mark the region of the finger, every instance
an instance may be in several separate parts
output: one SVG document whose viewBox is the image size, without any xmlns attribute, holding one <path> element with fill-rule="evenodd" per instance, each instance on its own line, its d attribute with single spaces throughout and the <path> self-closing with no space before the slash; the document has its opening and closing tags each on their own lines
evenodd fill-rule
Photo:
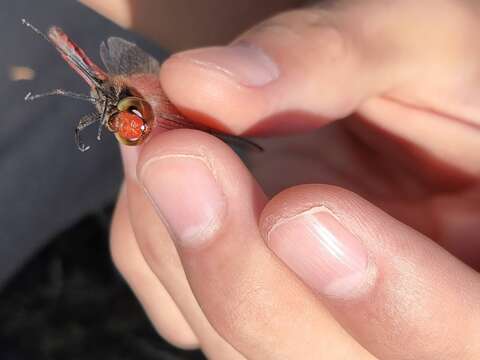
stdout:
<svg viewBox="0 0 480 360">
<path fill-rule="evenodd" d="M 165 62 L 161 71 L 161 79 L 168 97 L 187 115 L 198 120 L 218 125 L 237 133 L 265 133 L 288 132 L 321 126 L 327 122 L 350 114 L 367 99 L 402 89 L 413 99 L 422 98 L 427 90 L 424 84 L 449 88 L 448 80 L 474 78 L 473 69 L 478 69 L 474 62 L 474 52 L 466 46 L 466 34 L 472 33 L 473 11 L 465 2 L 449 1 L 432 2 L 394 1 L 365 1 L 359 2 L 341 1 L 319 2 L 318 6 L 283 13 L 267 20 L 244 34 L 230 46 L 193 50 L 175 55 Z M 443 91 L 443 103 L 452 92 Z M 456 14 L 448 18 L 444 14 Z M 472 69 L 470 76 L 466 69 Z"/>
<path fill-rule="evenodd" d="M 164 286 L 190 325 L 197 337 L 203 352 L 211 359 L 217 359 L 240 360 L 244 358 L 221 337 L 216 332 L 205 317 L 191 291 L 174 245 L 165 227 L 156 214 L 150 202 L 136 179 L 135 168 L 138 155 L 138 148 L 121 146 L 122 154 L 126 175 L 129 214 L 133 230 L 138 244 L 146 262 L 157 278 Z M 150 298 L 150 289 L 146 287 L 141 290 L 140 297 Z M 152 304 L 158 311 L 162 311 L 157 304 Z"/>
<path fill-rule="evenodd" d="M 264 210 L 260 224 L 263 236 L 274 253 L 308 285 L 330 309 L 335 317 L 359 342 L 380 359 L 475 359 L 480 357 L 478 338 L 480 331 L 480 280 L 478 274 L 455 258 L 428 238 L 394 219 L 371 204 L 346 190 L 326 185 L 306 185 L 290 189 L 276 196 Z"/>
<path fill-rule="evenodd" d="M 168 0 L 138 0 L 134 1 L 122 0 L 81 0 L 84 4 L 124 27 L 133 29 L 155 40 L 164 47 L 170 50 L 176 50 L 189 48 L 193 46 L 203 46 L 227 42 L 232 40 L 235 35 L 257 22 L 273 13 L 300 4 L 302 0 L 264 0 L 260 3 L 254 0 L 237 1 L 233 0 L 212 0 L 197 2 L 186 0 L 177 0 L 173 2 Z"/>
<path fill-rule="evenodd" d="M 191 287 L 203 311 L 214 328 L 248 359 L 373 359 L 370 355 L 337 324 L 306 287 L 299 282 L 269 251 L 262 240 L 257 225 L 260 212 L 267 200 L 262 191 L 237 156 L 223 143 L 213 137 L 201 132 L 189 130 L 176 130 L 161 134 L 147 144 L 140 155 L 138 174 L 159 216 L 165 222 L 176 245 Z"/>
<path fill-rule="evenodd" d="M 382 91 L 389 86 L 396 73 L 389 73 L 390 78 L 382 77 L 380 71 L 391 56 L 391 51 L 384 55 L 378 50 L 378 58 L 372 61 L 367 58 L 367 40 L 358 36 L 342 11 L 317 7 L 287 12 L 276 16 L 247 31 L 230 46 L 194 50 L 174 55 L 162 65 L 161 80 L 168 97 L 188 116 L 206 122 L 217 123 L 236 133 L 255 133 L 300 130 L 319 126 L 333 119 L 343 117 L 352 112 L 358 104 L 373 93 Z"/>
<path fill-rule="evenodd" d="M 164 287 L 148 266 L 140 251 L 130 224 L 125 188 L 123 187 L 119 196 L 112 221 L 110 242 L 112 255 L 115 264 L 136 295 L 159 334 L 168 341 L 179 348 L 188 349 L 197 348 L 199 344 L 198 340 L 186 320 Z"/>
</svg>

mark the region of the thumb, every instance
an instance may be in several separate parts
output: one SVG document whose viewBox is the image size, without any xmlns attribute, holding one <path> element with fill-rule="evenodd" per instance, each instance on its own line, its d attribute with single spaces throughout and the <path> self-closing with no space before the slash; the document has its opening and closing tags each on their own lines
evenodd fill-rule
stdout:
<svg viewBox="0 0 480 360">
<path fill-rule="evenodd" d="M 276 16 L 253 28 L 241 36 L 230 46 L 205 48 L 187 51 L 173 56 L 163 64 L 160 76 L 165 91 L 174 104 L 188 117 L 234 132 L 255 134 L 301 130 L 320 126 L 333 119 L 345 117 L 351 113 L 368 97 L 385 91 L 401 76 L 404 69 L 396 66 L 397 58 L 395 54 L 402 45 L 394 41 L 395 31 L 386 29 L 380 22 L 385 11 L 383 2 L 375 2 L 371 5 L 358 7 L 346 2 L 341 6 L 320 6 L 287 12 Z M 382 28 L 382 35 L 373 35 L 361 31 L 367 19 Z M 401 2 L 393 2 L 398 8 Z"/>
</svg>

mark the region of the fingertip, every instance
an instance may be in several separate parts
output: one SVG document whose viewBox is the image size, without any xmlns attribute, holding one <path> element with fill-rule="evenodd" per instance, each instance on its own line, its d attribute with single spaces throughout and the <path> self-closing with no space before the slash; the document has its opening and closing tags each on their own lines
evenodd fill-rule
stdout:
<svg viewBox="0 0 480 360">
<path fill-rule="evenodd" d="M 461 332 L 457 329 L 476 325 L 475 316 L 466 304 L 473 303 L 479 286 L 478 275 L 425 236 L 393 218 L 372 204 L 347 190 L 327 185 L 306 185 L 291 188 L 279 194 L 265 207 L 260 220 L 260 229 L 267 244 L 280 260 L 320 297 L 338 322 L 375 355 L 381 358 L 390 358 L 393 350 L 399 357 L 414 354 L 419 358 L 437 358 L 439 354 L 449 353 L 449 357 L 459 349 L 463 349 L 468 339 L 457 339 L 453 347 L 447 345 L 451 335 Z M 454 322 L 450 323 L 446 320 L 452 312 L 456 313 Z M 446 326 L 456 330 L 446 334 L 443 330 Z M 454 295 L 465 291 L 461 299 Z M 385 336 L 395 332 L 396 338 Z M 407 341 L 411 344 L 407 349 L 403 345 Z M 425 347 L 425 343 L 432 344 L 431 348 Z M 410 336 L 416 333 L 415 340 Z"/>
<path fill-rule="evenodd" d="M 269 106 L 268 99 L 262 96 L 254 89 L 238 85 L 225 71 L 219 70 L 214 67 L 208 67 L 195 61 L 187 55 L 177 55 L 170 58 L 162 65 L 160 73 L 160 80 L 167 96 L 183 114 L 195 121 L 198 121 L 210 127 L 236 134 L 248 132 L 258 119 L 267 115 Z"/>
<path fill-rule="evenodd" d="M 176 129 L 159 133 L 152 137 L 147 143 L 143 145 L 138 157 L 137 168 L 137 174 L 140 176 L 148 162 L 157 157 L 161 157 L 170 154 L 188 155 L 189 154 L 197 154 L 201 156 L 209 156 L 209 154 L 215 154 L 215 156 L 228 156 L 236 154 L 224 142 L 213 136 L 205 132 L 191 129 Z"/>
<path fill-rule="evenodd" d="M 278 102 L 287 101 L 287 96 L 278 95 L 268 90 L 239 86 L 223 73 L 199 65 L 180 56 L 173 56 L 162 65 L 160 76 L 163 88 L 169 99 L 183 115 L 194 121 L 220 131 L 238 135 L 249 135 L 253 136 L 289 134 L 302 132 L 317 128 L 331 121 L 329 118 L 299 106 L 290 107 L 285 104 L 280 108 L 275 104 Z"/>
<path fill-rule="evenodd" d="M 361 297 L 372 288 L 375 282 L 375 264 L 370 261 L 368 252 L 361 239 L 353 232 L 344 225 L 342 214 L 338 212 L 334 204 L 338 198 L 345 196 L 340 188 L 320 185 L 305 185 L 292 188 L 276 196 L 263 211 L 260 222 L 261 231 L 268 247 L 318 295 L 333 298 L 349 299 Z"/>
<path fill-rule="evenodd" d="M 174 55 L 163 64 L 160 75 L 165 91 L 174 104 L 181 109 L 207 115 L 234 133 L 265 134 L 284 132 L 296 132 L 319 127 L 330 121 L 348 116 L 366 98 L 378 89 L 378 77 L 362 58 L 353 43 L 352 37 L 340 22 L 332 20 L 336 15 L 328 15 L 311 9 L 288 12 L 270 19 L 247 32 L 229 46 L 195 49 Z M 313 25 L 305 26 L 306 15 Z"/>
<path fill-rule="evenodd" d="M 239 200 L 239 189 L 247 188 L 251 192 L 252 182 L 251 175 L 237 155 L 224 143 L 211 135 L 195 130 L 182 129 L 160 134 L 144 146 L 137 169 L 138 177 L 160 218 L 167 224 L 171 236 L 179 249 L 186 248 L 192 249 L 203 248 L 217 237 L 219 233 L 227 229 L 226 223 L 231 221 L 232 212 Z M 243 196 L 244 203 L 251 197 L 255 198 L 263 196 L 255 186 L 255 190 L 249 197 L 248 193 Z"/>
</svg>

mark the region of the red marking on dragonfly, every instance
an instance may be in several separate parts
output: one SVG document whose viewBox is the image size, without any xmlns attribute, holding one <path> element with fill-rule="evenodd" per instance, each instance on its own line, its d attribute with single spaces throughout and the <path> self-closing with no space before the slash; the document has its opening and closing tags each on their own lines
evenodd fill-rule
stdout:
<svg viewBox="0 0 480 360">
<path fill-rule="evenodd" d="M 100 56 L 107 71 L 104 71 L 90 60 L 84 51 L 79 47 L 58 27 L 51 27 L 46 36 L 23 18 L 22 22 L 53 45 L 70 67 L 76 71 L 86 82 L 90 88 L 90 95 L 79 94 L 59 89 L 54 90 L 47 93 L 36 95 L 27 94 L 25 100 L 34 100 L 41 97 L 53 95 L 61 95 L 87 101 L 95 105 L 97 111 L 81 118 L 75 130 L 75 139 L 78 149 L 83 152 L 91 148 L 83 143 L 80 136 L 81 131 L 92 124 L 99 122 L 97 140 L 101 139 L 102 129 L 105 128 L 112 132 L 121 143 L 128 145 L 138 145 L 144 142 L 154 128 L 159 127 L 164 129 L 187 128 L 199 129 L 210 133 L 229 143 L 246 147 L 254 150 L 261 151 L 261 147 L 247 139 L 222 133 L 207 127 L 196 124 L 181 115 L 164 94 L 158 76 L 160 65 L 158 61 L 134 44 L 118 37 L 111 37 L 100 45 Z"/>
</svg>

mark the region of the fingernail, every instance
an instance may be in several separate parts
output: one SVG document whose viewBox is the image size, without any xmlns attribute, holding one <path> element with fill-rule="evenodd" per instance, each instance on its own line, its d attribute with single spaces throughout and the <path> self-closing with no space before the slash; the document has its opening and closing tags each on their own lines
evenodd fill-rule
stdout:
<svg viewBox="0 0 480 360">
<path fill-rule="evenodd" d="M 148 196 L 152 202 L 159 215 L 166 224 L 173 238 L 179 245 L 191 247 L 201 246 L 210 240 L 221 224 L 226 205 L 225 197 L 221 188 L 205 160 L 199 156 L 189 155 L 166 155 L 148 160 L 140 171 L 140 179 Z"/>
<path fill-rule="evenodd" d="M 213 47 L 191 50 L 174 55 L 191 61 L 200 66 L 220 72 L 236 81 L 238 83 L 245 86 L 258 87 L 263 86 L 278 78 L 279 72 L 277 65 L 272 60 L 264 51 L 257 47 L 244 42 L 240 42 L 234 45 L 222 47 Z"/>
<path fill-rule="evenodd" d="M 338 221 L 331 211 L 323 207 L 310 210 L 288 219 L 281 221 L 270 230 L 267 241 L 269 246 L 277 256 L 309 286 L 322 295 L 334 297 L 347 297 L 361 287 L 367 279 L 367 254 L 360 240 Z"/>
</svg>

